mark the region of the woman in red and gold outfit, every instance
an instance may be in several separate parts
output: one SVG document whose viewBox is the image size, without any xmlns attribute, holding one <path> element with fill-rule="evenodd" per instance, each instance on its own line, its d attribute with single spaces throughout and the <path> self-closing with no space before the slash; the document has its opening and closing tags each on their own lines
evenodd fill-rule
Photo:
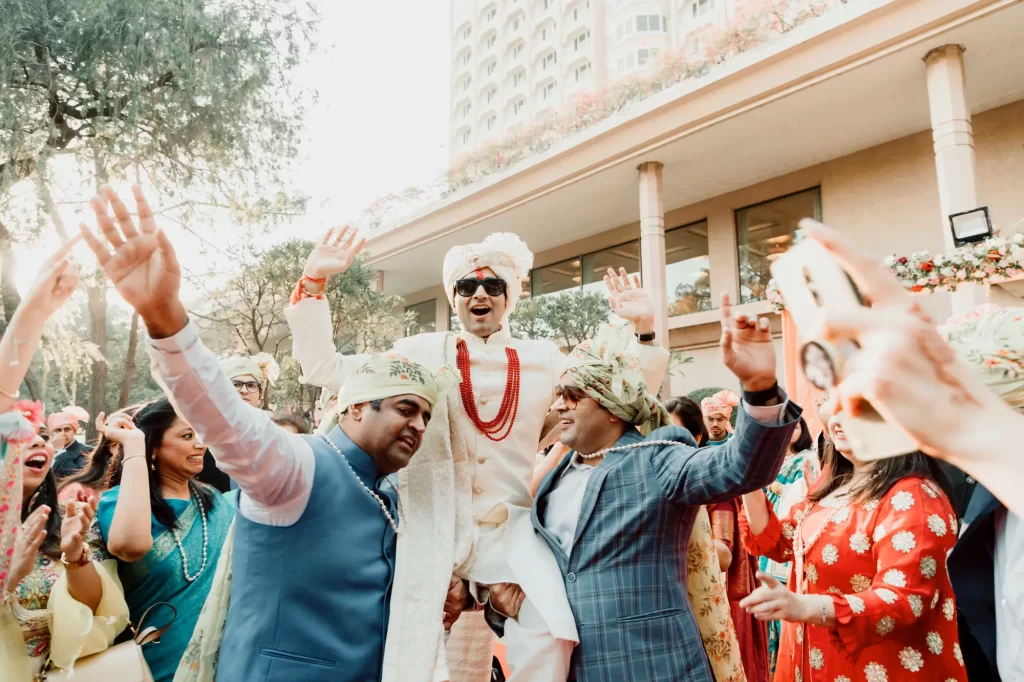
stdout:
<svg viewBox="0 0 1024 682">
<path fill-rule="evenodd" d="M 826 453 L 823 476 L 804 501 L 794 505 L 784 519 L 777 518 L 761 492 L 743 496 L 745 513 L 740 519 L 740 532 L 745 546 L 753 554 L 792 564 L 788 587 L 759 572 L 763 584 L 741 604 L 759 620 L 784 620 L 775 679 L 780 682 L 888 682 L 912 679 L 911 673 L 922 673 L 921 679 L 962 682 L 967 680 L 957 635 L 955 598 L 946 572 L 945 557 L 957 538 L 957 522 L 947 496 L 936 482 L 943 479 L 931 461 L 919 453 L 865 464 L 857 460 L 835 416 L 827 423 L 833 446 Z"/>
</svg>

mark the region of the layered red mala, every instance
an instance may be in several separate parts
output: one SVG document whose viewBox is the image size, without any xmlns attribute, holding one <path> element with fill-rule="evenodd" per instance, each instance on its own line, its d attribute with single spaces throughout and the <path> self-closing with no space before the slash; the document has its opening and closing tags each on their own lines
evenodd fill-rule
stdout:
<svg viewBox="0 0 1024 682">
<path fill-rule="evenodd" d="M 457 343 L 457 364 L 462 376 L 460 391 L 463 405 L 468 415 L 479 431 L 492 441 L 499 442 L 507 438 L 511 431 L 517 415 L 521 380 L 520 364 L 517 352 L 510 345 L 505 349 L 508 362 L 505 390 L 500 408 L 494 419 L 485 422 L 480 418 L 476 405 L 471 376 L 469 351 L 466 342 L 460 339 Z"/>
</svg>

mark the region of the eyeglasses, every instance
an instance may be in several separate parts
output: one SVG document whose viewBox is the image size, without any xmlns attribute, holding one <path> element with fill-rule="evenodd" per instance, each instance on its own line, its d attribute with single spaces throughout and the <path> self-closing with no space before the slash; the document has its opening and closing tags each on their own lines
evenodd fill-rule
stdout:
<svg viewBox="0 0 1024 682">
<path fill-rule="evenodd" d="M 234 381 L 233 379 L 232 383 L 236 391 L 240 393 L 258 392 L 260 389 L 260 384 L 255 381 Z"/>
<path fill-rule="evenodd" d="M 579 402 L 585 398 L 586 394 L 579 389 L 557 385 L 555 388 L 556 402 L 559 397 L 564 401 L 569 410 L 575 410 Z"/>
<path fill-rule="evenodd" d="M 493 278 L 475 279 L 467 278 L 456 281 L 455 287 L 457 295 L 467 298 L 474 296 L 480 286 L 483 286 L 485 292 L 488 296 L 495 297 L 506 294 L 506 283 L 503 279 Z"/>
</svg>

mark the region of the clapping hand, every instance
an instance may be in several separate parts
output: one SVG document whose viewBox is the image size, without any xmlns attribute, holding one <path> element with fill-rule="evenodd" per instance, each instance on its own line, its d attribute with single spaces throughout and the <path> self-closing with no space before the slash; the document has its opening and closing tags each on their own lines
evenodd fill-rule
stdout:
<svg viewBox="0 0 1024 682">
<path fill-rule="evenodd" d="M 639 275 L 634 274 L 631 278 L 623 267 L 617 275 L 613 268 L 609 268 L 604 278 L 608 293 L 608 301 L 612 312 L 619 317 L 633 324 L 635 333 L 646 334 L 654 331 L 654 307 L 649 294 L 642 288 Z"/>
<path fill-rule="evenodd" d="M 720 344 L 724 364 L 740 381 L 745 391 L 758 391 L 770 388 L 776 383 L 776 355 L 770 332 L 769 321 L 765 318 L 749 318 L 745 313 L 733 317 L 730 296 L 723 292 L 721 299 L 722 334 Z"/>
<path fill-rule="evenodd" d="M 340 228 L 333 227 L 319 240 L 307 259 L 304 269 L 304 276 L 313 279 L 325 279 L 345 272 L 354 262 L 365 246 L 366 239 L 360 235 L 357 229 L 348 226 Z"/>
<path fill-rule="evenodd" d="M 46 505 L 41 505 L 32 512 L 21 526 L 14 541 L 13 556 L 5 589 L 9 592 L 13 591 L 32 570 L 38 553 L 47 533 L 47 523 L 51 509 Z"/>
<path fill-rule="evenodd" d="M 61 528 L 61 550 L 67 562 L 73 563 L 81 560 L 86 551 L 85 536 L 91 525 L 96 511 L 96 500 L 86 503 L 70 501 L 65 503 L 65 513 Z"/>
</svg>

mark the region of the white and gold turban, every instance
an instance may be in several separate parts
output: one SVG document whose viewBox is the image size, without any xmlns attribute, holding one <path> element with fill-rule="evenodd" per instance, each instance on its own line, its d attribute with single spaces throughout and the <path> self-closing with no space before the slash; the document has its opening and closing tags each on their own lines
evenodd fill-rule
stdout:
<svg viewBox="0 0 1024 682">
<path fill-rule="evenodd" d="M 443 278 L 450 304 L 455 311 L 455 282 L 471 275 L 478 269 L 489 268 L 501 279 L 505 281 L 507 286 L 507 306 L 502 320 L 507 320 L 514 310 L 522 294 L 522 280 L 528 276 L 533 264 L 533 254 L 521 239 L 513 233 L 494 233 L 480 243 L 453 247 L 446 255 L 443 265 Z"/>
<path fill-rule="evenodd" d="M 415 395 L 424 399 L 433 406 L 441 394 L 461 381 L 458 370 L 446 365 L 433 373 L 420 364 L 394 352 L 371 354 L 351 374 L 340 389 L 336 408 L 339 413 L 354 405 L 404 395 Z"/>
<path fill-rule="evenodd" d="M 260 384 L 261 390 L 265 390 L 269 384 L 275 383 L 280 373 L 279 365 L 269 353 L 260 353 L 251 357 L 235 356 L 220 360 L 220 367 L 229 380 L 244 376 L 253 376 Z"/>
<path fill-rule="evenodd" d="M 989 388 L 1014 408 L 1024 409 L 1024 308 L 1001 308 L 989 303 L 969 312 L 952 318 L 939 329 L 962 362 L 968 366 Z"/>
</svg>

